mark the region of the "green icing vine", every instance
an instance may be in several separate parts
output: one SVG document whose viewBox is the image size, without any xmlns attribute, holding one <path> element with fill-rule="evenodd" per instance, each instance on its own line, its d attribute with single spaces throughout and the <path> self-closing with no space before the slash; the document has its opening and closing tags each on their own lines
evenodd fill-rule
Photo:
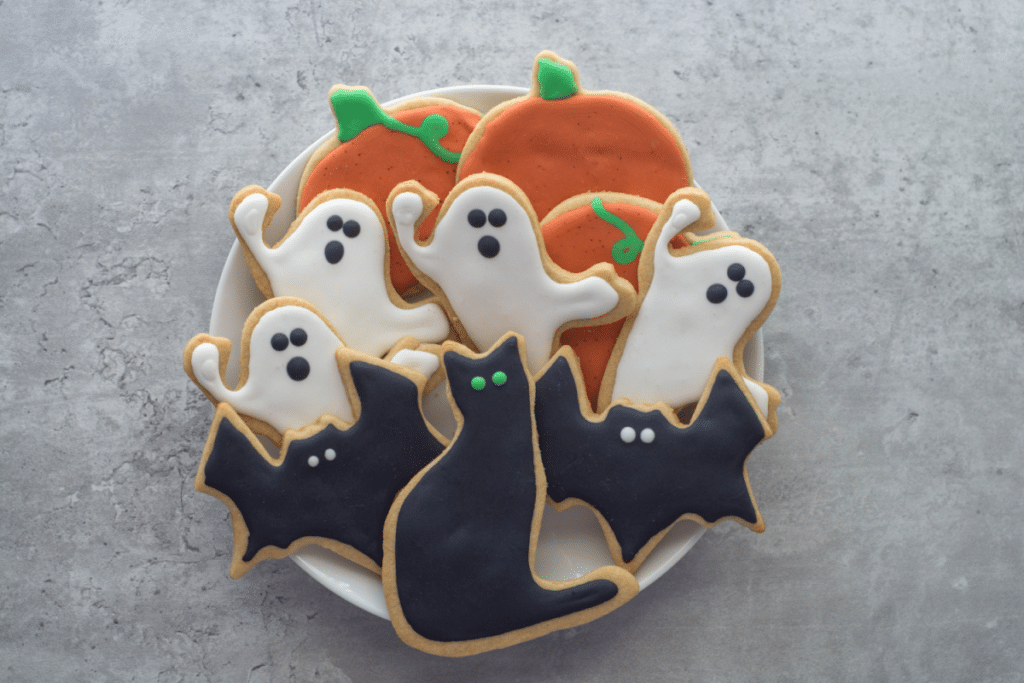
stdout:
<svg viewBox="0 0 1024 683">
<path fill-rule="evenodd" d="M 430 151 L 443 161 L 454 164 L 459 161 L 460 153 L 444 149 L 439 140 L 449 132 L 449 123 L 441 114 L 429 114 L 418 127 L 410 126 L 395 119 L 385 112 L 371 95 L 363 90 L 347 90 L 339 89 L 330 98 L 339 126 L 338 138 L 343 142 L 350 141 L 371 126 L 379 124 L 393 131 L 410 135 L 422 141 Z"/>
<path fill-rule="evenodd" d="M 537 76 L 541 98 L 547 100 L 556 100 L 565 99 L 576 94 L 579 88 L 575 81 L 571 68 L 548 58 L 538 60 L 538 71 Z"/>
<path fill-rule="evenodd" d="M 591 207 L 597 216 L 621 231 L 624 235 L 623 239 L 618 240 L 612 247 L 612 258 L 618 263 L 624 265 L 631 263 L 639 256 L 644 244 L 626 221 L 605 209 L 601 197 L 595 197 L 591 203 Z"/>
</svg>

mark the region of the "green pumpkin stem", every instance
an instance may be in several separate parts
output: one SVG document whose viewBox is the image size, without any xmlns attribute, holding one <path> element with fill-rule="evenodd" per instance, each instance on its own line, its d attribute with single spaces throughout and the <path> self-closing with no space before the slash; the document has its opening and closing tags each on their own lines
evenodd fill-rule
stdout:
<svg viewBox="0 0 1024 683">
<path fill-rule="evenodd" d="M 548 100 L 558 100 L 565 99 L 577 94 L 579 87 L 575 79 L 572 69 L 566 65 L 546 57 L 538 60 L 537 67 L 537 77 L 541 99 Z"/>
</svg>

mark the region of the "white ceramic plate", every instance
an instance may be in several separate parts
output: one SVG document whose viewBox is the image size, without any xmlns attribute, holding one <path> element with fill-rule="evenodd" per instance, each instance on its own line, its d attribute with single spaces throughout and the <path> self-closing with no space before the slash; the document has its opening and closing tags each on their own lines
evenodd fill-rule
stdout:
<svg viewBox="0 0 1024 683">
<path fill-rule="evenodd" d="M 579 577 L 596 568 L 611 563 L 611 557 L 598 522 L 588 508 L 578 506 L 561 513 L 546 507 L 536 554 L 536 571 L 542 577 L 554 580 L 566 580 Z M 231 248 L 220 279 L 214 301 L 210 325 L 210 334 L 231 339 L 232 345 L 226 380 L 230 387 L 237 382 L 241 331 L 248 314 L 264 300 L 250 274 L 237 240 Z M 302 569 L 334 593 L 355 605 L 383 618 L 388 618 L 381 582 L 378 576 L 325 549 L 311 545 L 290 556 Z M 650 585 L 683 557 L 704 533 L 704 527 L 685 519 L 673 527 L 640 567 L 636 575 L 641 589 Z M 268 242 L 273 243 L 283 235 L 295 216 L 297 190 L 306 162 L 316 148 L 335 133 L 330 131 L 309 147 L 287 166 L 267 189 L 281 196 L 282 204 L 267 233 Z M 456 86 L 417 93 L 384 104 L 390 106 L 410 98 L 425 96 L 443 97 L 484 112 L 503 101 L 526 94 L 526 89 L 507 86 Z M 763 379 L 763 341 L 760 330 L 747 346 L 744 360 L 748 373 L 757 379 Z M 424 399 L 427 415 L 443 414 L 447 403 L 441 389 Z M 717 229 L 727 229 L 724 220 L 716 209 Z"/>
</svg>

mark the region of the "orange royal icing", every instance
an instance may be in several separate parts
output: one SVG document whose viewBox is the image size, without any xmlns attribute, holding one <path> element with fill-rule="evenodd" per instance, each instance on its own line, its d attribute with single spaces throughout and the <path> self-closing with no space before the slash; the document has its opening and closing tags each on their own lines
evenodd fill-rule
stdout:
<svg viewBox="0 0 1024 683">
<path fill-rule="evenodd" d="M 490 172 L 507 177 L 526 192 L 538 216 L 544 216 L 563 200 L 587 192 L 620 192 L 663 202 L 672 191 L 692 185 L 687 154 L 675 136 L 651 111 L 637 101 L 610 93 L 582 92 L 565 99 L 548 101 L 534 95 L 510 105 L 492 118 L 486 118 L 484 131 L 475 145 L 465 151 L 458 170 L 460 179 L 479 172 Z"/>
</svg>

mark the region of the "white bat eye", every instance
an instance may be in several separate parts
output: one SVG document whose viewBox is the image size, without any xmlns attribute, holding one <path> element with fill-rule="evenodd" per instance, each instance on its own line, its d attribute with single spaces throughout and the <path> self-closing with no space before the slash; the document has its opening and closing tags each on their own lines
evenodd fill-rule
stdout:
<svg viewBox="0 0 1024 683">
<path fill-rule="evenodd" d="M 621 440 L 625 443 L 631 443 L 635 441 L 637 435 L 635 429 L 627 426 L 621 430 L 620 435 Z"/>
<path fill-rule="evenodd" d="M 648 444 L 653 442 L 655 438 L 655 433 L 653 429 L 649 428 L 646 428 L 641 431 L 640 437 L 642 442 Z"/>
</svg>

